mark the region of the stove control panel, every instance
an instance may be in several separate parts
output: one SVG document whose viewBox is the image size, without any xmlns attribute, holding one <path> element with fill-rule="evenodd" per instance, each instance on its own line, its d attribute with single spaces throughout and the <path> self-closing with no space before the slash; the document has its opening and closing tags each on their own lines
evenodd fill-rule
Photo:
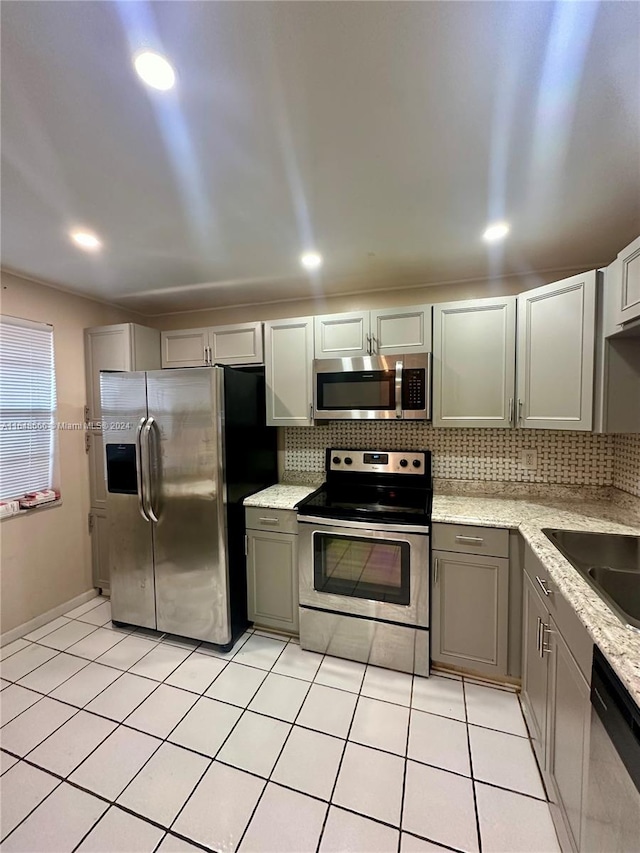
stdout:
<svg viewBox="0 0 640 853">
<path fill-rule="evenodd" d="M 426 467 L 426 461 L 427 451 L 398 451 L 390 452 L 343 449 L 333 449 L 328 452 L 329 471 L 347 471 L 356 473 L 380 473 L 389 474 L 424 475 Z"/>
</svg>

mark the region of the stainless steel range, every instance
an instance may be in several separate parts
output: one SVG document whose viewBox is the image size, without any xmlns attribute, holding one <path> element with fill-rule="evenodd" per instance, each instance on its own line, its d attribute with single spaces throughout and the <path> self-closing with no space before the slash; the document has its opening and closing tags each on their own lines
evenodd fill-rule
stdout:
<svg viewBox="0 0 640 853">
<path fill-rule="evenodd" d="M 302 648 L 408 672 L 429 675 L 429 555 L 432 490 L 430 451 L 389 452 L 348 449 L 326 450 L 326 484 L 298 505 L 300 528 L 299 574 L 300 591 L 300 641 Z"/>
</svg>

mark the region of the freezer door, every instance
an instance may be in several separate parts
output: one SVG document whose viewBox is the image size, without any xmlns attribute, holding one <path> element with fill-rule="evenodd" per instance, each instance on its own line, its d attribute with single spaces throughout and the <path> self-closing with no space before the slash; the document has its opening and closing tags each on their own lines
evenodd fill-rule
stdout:
<svg viewBox="0 0 640 853">
<path fill-rule="evenodd" d="M 112 617 L 114 621 L 155 629 L 156 625 L 153 554 L 153 525 L 141 510 L 143 504 L 140 441 L 143 426 L 147 417 L 146 392 L 146 376 L 145 372 L 103 373 L 100 378 L 104 450 L 106 462 L 104 466 L 107 489 L 107 511 L 109 562 Z"/>
<path fill-rule="evenodd" d="M 151 494 L 148 512 L 158 519 L 154 526 L 157 628 L 160 630 L 218 644 L 227 644 L 231 639 L 228 564 L 227 560 L 223 438 L 224 433 L 223 372 L 220 367 L 148 372 L 147 379 L 149 420 L 143 436 L 143 447 L 148 446 L 151 460 Z"/>
</svg>

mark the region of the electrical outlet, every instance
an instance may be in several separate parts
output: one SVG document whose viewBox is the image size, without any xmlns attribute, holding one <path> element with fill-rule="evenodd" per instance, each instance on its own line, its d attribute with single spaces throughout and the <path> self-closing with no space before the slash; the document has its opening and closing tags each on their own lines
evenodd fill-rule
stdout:
<svg viewBox="0 0 640 853">
<path fill-rule="evenodd" d="M 525 449 L 520 452 L 520 465 L 522 468 L 532 470 L 537 468 L 537 449 Z"/>
</svg>

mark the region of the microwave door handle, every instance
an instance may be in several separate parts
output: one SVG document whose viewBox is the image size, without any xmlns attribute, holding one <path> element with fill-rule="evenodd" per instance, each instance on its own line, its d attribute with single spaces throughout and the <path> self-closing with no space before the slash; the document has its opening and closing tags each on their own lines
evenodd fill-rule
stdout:
<svg viewBox="0 0 640 853">
<path fill-rule="evenodd" d="M 395 389 L 396 411 L 396 418 L 400 420 L 403 416 L 402 403 L 403 366 L 403 362 L 397 360 L 395 368 Z"/>
</svg>

